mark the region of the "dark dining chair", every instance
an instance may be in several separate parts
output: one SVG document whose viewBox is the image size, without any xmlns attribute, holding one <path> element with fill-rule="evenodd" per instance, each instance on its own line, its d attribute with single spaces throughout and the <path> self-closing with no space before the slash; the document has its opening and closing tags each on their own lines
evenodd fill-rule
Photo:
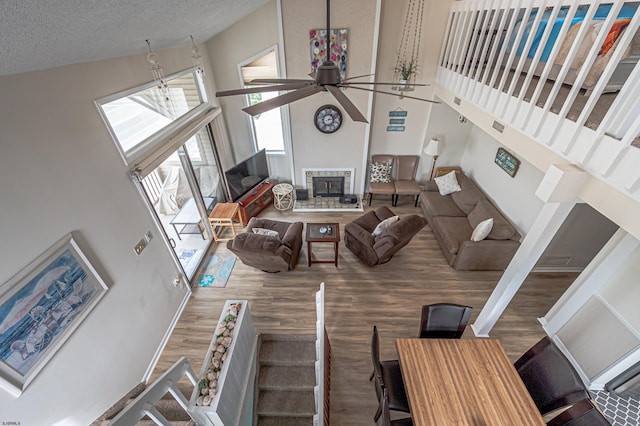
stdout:
<svg viewBox="0 0 640 426">
<path fill-rule="evenodd" d="M 383 389 L 382 405 L 381 422 L 381 426 L 413 426 L 412 417 L 391 420 L 387 390 Z"/>
<path fill-rule="evenodd" d="M 410 412 L 408 401 L 398 360 L 390 360 L 380 361 L 379 352 L 379 339 L 376 325 L 373 328 L 371 343 L 371 351 L 373 367 L 373 372 L 369 380 L 374 380 L 374 384 L 376 388 L 376 393 L 378 400 L 378 408 L 374 418 L 374 422 L 378 420 L 382 412 L 383 391 L 386 390 L 388 394 L 389 409 L 395 411 Z"/>
<path fill-rule="evenodd" d="M 578 402 L 552 419 L 546 424 L 549 426 L 610 426 L 611 424 L 593 403 L 590 399 L 583 399 Z"/>
<path fill-rule="evenodd" d="M 440 338 L 457 339 L 461 337 L 470 319 L 472 311 L 472 307 L 462 305 L 446 303 L 435 303 L 437 304 L 423 305 L 420 326 L 420 338 Z"/>
<path fill-rule="evenodd" d="M 544 415 L 552 411 L 575 403 L 590 396 L 580 377 L 570 362 L 548 336 L 545 336 L 513 364 L 541 414 Z"/>
</svg>

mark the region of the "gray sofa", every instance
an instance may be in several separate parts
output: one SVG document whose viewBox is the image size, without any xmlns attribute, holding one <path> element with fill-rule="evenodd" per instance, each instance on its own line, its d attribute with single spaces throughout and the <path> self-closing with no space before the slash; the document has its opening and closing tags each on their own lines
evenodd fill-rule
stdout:
<svg viewBox="0 0 640 426">
<path fill-rule="evenodd" d="M 445 196 L 440 195 L 435 181 L 429 181 L 420 197 L 420 204 L 424 214 L 449 264 L 458 270 L 505 270 L 520 245 L 520 235 L 517 231 L 489 200 L 473 181 L 458 170 L 456 175 L 461 191 Z M 493 228 L 486 239 L 479 241 L 471 241 L 471 235 L 477 224 L 488 218 L 494 218 Z"/>
</svg>

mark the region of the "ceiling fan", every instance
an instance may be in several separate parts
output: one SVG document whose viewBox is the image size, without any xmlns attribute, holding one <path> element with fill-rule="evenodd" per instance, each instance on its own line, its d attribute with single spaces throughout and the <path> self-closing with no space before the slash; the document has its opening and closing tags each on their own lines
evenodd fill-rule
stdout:
<svg viewBox="0 0 640 426">
<path fill-rule="evenodd" d="M 250 81 L 251 85 L 269 85 L 216 92 L 216 97 L 239 95 L 273 91 L 289 91 L 281 95 L 250 106 L 242 109 L 247 113 L 254 116 L 315 94 L 321 92 L 330 92 L 345 110 L 352 120 L 360 122 L 369 123 L 365 117 L 341 90 L 341 88 L 349 88 L 402 97 L 426 102 L 439 103 L 431 100 L 386 91 L 358 86 L 359 85 L 396 85 L 396 83 L 368 82 L 357 82 L 352 80 L 370 76 L 371 74 L 353 77 L 341 80 L 339 68 L 334 62 L 329 60 L 330 45 L 330 0 L 326 0 L 327 33 L 326 38 L 326 58 L 316 71 L 309 74 L 312 79 L 257 79 Z M 417 86 L 428 86 L 425 84 L 413 84 Z"/>
</svg>

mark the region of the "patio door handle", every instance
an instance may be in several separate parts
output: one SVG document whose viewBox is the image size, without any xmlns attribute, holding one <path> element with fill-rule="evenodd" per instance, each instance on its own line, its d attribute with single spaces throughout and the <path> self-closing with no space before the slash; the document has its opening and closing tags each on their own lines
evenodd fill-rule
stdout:
<svg viewBox="0 0 640 426">
<path fill-rule="evenodd" d="M 176 243 L 174 239 L 173 238 L 169 238 L 169 242 L 172 248 L 175 249 L 176 247 Z"/>
</svg>

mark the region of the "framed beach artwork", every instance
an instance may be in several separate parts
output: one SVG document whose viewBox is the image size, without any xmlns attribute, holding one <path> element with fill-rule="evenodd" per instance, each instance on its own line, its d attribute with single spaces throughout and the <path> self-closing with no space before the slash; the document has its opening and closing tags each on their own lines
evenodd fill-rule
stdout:
<svg viewBox="0 0 640 426">
<path fill-rule="evenodd" d="M 342 29 L 331 29 L 330 33 L 331 48 L 329 52 L 329 59 L 337 65 L 340 71 L 341 80 L 346 78 L 347 51 L 348 29 Z M 310 33 L 311 65 L 312 72 L 316 72 L 318 68 L 326 58 L 326 29 L 312 29 Z"/>
<path fill-rule="evenodd" d="M 17 397 L 46 365 L 103 296 L 108 287 L 82 252 L 71 234 L 67 235 L 0 287 L 0 387 Z"/>
</svg>

